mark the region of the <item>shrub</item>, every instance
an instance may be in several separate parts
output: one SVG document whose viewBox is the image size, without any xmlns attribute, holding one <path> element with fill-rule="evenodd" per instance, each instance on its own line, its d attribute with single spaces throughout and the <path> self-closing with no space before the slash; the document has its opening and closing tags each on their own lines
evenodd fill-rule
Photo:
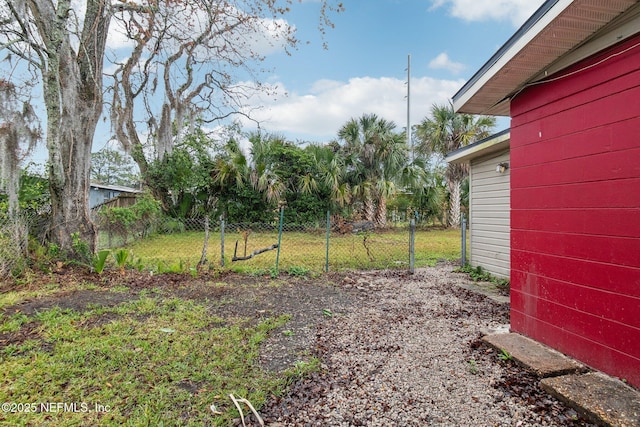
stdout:
<svg viewBox="0 0 640 427">
<path fill-rule="evenodd" d="M 150 234 L 160 215 L 160 203 L 147 194 L 137 200 L 136 204 L 130 207 L 115 207 L 103 209 L 99 213 L 101 225 L 109 234 L 110 246 L 112 234 L 121 237 L 125 245 L 131 235 L 137 235 L 146 236 Z"/>
<path fill-rule="evenodd" d="M 161 222 L 159 231 L 164 234 L 181 233 L 185 231 L 185 226 L 184 222 L 178 219 L 172 218 L 166 218 Z"/>
</svg>

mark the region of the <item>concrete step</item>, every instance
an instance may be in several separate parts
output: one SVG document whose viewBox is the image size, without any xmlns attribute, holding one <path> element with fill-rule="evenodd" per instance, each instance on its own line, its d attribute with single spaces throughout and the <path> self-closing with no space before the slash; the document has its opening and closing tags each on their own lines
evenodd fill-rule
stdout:
<svg viewBox="0 0 640 427">
<path fill-rule="evenodd" d="M 625 427 L 640 426 L 640 393 L 622 382 L 598 372 L 592 372 L 580 375 L 569 375 L 540 379 L 541 387 L 548 393 L 576 409 L 585 417 L 598 424 L 619 427 Z"/>
<path fill-rule="evenodd" d="M 640 392 L 619 380 L 598 372 L 587 372 L 588 368 L 571 358 L 536 341 L 516 333 L 498 333 L 484 336 L 483 340 L 500 351 L 506 352 L 517 362 L 541 378 L 540 385 L 548 393 L 572 407 L 586 418 L 599 425 L 617 427 L 640 427 Z"/>
<path fill-rule="evenodd" d="M 522 335 L 514 333 L 505 333 L 488 335 L 483 338 L 488 344 L 494 347 L 499 351 L 506 350 L 513 359 L 538 376 L 542 378 L 567 374 L 586 370 L 585 366 L 559 352 L 556 351 L 536 341 Z"/>
</svg>

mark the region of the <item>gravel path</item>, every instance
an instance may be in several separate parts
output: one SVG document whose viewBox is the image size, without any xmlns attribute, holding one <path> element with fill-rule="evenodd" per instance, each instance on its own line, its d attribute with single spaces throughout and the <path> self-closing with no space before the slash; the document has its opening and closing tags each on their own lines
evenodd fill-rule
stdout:
<svg viewBox="0 0 640 427">
<path fill-rule="evenodd" d="M 478 341 L 481 331 L 500 327 L 508 322 L 508 305 L 463 288 L 471 284 L 466 275 L 454 273 L 452 265 L 441 265 L 434 268 L 420 269 L 413 275 L 402 272 L 353 273 L 345 278 L 340 286 L 353 297 L 354 303 L 320 324 L 316 329 L 315 352 L 323 360 L 322 371 L 294 384 L 289 395 L 268 402 L 261 412 L 268 426 L 518 426 L 547 425 L 586 425 L 574 413 L 537 389 L 536 380 L 509 361 L 501 360 L 498 353 Z"/>
</svg>

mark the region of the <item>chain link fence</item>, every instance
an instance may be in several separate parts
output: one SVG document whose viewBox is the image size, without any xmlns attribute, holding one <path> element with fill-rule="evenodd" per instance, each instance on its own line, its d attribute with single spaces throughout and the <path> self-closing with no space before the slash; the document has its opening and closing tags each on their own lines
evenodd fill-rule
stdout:
<svg viewBox="0 0 640 427">
<path fill-rule="evenodd" d="M 17 270 L 24 268 L 26 266 L 27 258 L 29 227 L 31 222 L 28 218 L 21 216 L 5 217 L 0 215 L 0 277 L 7 277 Z"/>
<path fill-rule="evenodd" d="M 460 255 L 457 233 L 440 231 L 441 235 L 431 229 L 417 229 L 408 223 L 398 223 L 383 230 L 375 229 L 370 221 L 346 222 L 340 218 L 327 217 L 327 222 L 311 224 L 288 224 L 284 222 L 262 223 L 234 223 L 204 218 L 176 219 L 172 218 L 150 219 L 126 224 L 109 222 L 96 215 L 95 220 L 98 230 L 98 250 L 124 251 L 130 266 L 160 272 L 183 272 L 203 266 L 251 273 L 286 272 L 293 274 L 317 273 L 349 269 L 411 269 L 434 264 L 439 259 L 457 259 Z M 0 276 L 6 276 L 26 266 L 28 237 L 41 233 L 41 219 L 20 217 L 12 220 L 0 217 Z"/>
<path fill-rule="evenodd" d="M 431 265 L 439 259 L 459 257 L 459 251 L 452 253 L 446 248 L 441 248 L 441 242 L 429 242 L 430 231 L 413 228 L 410 223 L 397 224 L 383 230 L 375 229 L 372 223 L 364 221 L 346 222 L 338 218 L 328 218 L 326 223 L 307 224 L 267 223 L 239 223 L 216 221 L 207 222 L 205 218 L 165 219 L 158 223 L 139 228 L 100 227 L 100 248 L 126 247 L 137 263 L 160 270 L 174 267 L 183 269 L 203 264 L 245 272 L 284 271 L 291 273 L 322 272 L 349 269 L 377 269 L 398 268 L 411 270 L 415 267 Z M 445 239 L 458 239 L 455 235 L 449 233 Z"/>
</svg>

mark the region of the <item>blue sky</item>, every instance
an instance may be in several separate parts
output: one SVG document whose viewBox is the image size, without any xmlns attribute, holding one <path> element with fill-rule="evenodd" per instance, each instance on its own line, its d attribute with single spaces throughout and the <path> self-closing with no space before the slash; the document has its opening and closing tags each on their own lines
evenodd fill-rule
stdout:
<svg viewBox="0 0 640 427">
<path fill-rule="evenodd" d="M 254 117 L 260 121 L 262 129 L 299 142 L 326 142 L 335 139 L 339 128 L 351 118 L 370 112 L 395 122 L 399 131 L 406 127 L 407 57 L 411 54 L 411 125 L 416 124 L 428 115 L 432 104 L 445 104 L 456 92 L 493 54 L 543 2 L 543 0 L 344 0 L 345 12 L 331 16 L 336 28 L 327 30 L 324 39 L 329 49 L 323 49 L 323 40 L 318 29 L 318 15 L 320 4 L 318 0 L 303 0 L 294 2 L 291 14 L 287 16 L 288 24 L 296 27 L 301 44 L 290 56 L 276 49 L 269 53 L 264 64 L 268 71 L 260 78 L 278 87 L 279 96 L 264 96 L 251 98 L 249 107 Z M 103 123 L 97 130 L 93 151 L 103 148 L 110 135 L 108 126 Z M 31 159 L 42 164 L 47 158 L 43 143 Z M 509 119 L 500 119 L 496 131 L 508 127 Z M 245 130 L 254 130 L 254 122 L 244 122 Z"/>
<path fill-rule="evenodd" d="M 277 52 L 266 59 L 273 72 L 267 80 L 280 86 L 289 96 L 276 99 L 262 99 L 256 103 L 265 107 L 255 115 L 263 121 L 262 128 L 281 134 L 293 140 L 323 142 L 335 138 L 339 127 L 352 117 L 358 117 L 365 113 L 374 113 L 396 123 L 399 129 L 406 127 L 406 80 L 407 56 L 411 54 L 411 124 L 415 124 L 428 115 L 431 105 L 445 103 L 491 56 L 544 1 L 540 0 L 346 0 L 344 12 L 333 17 L 335 28 L 327 32 L 325 38 L 329 50 L 323 50 L 317 27 L 318 2 L 307 1 L 297 6 L 289 20 L 290 24 L 295 25 L 302 40 L 310 40 L 310 44 L 303 44 L 290 56 Z M 508 126 L 508 119 L 501 119 L 497 131 Z"/>
</svg>

